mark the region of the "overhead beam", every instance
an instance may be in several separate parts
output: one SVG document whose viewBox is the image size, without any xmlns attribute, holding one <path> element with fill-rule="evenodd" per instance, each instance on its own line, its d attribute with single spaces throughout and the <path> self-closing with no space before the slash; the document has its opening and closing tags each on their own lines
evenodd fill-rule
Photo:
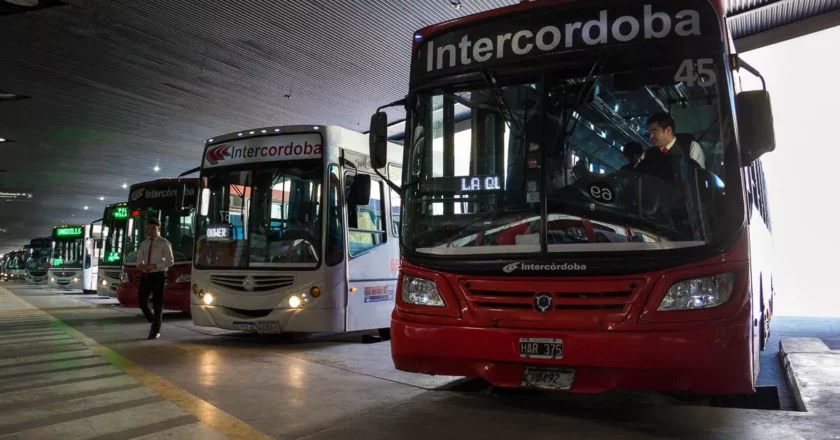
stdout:
<svg viewBox="0 0 840 440">
<path fill-rule="evenodd" d="M 840 9 L 836 9 L 825 13 L 784 25 L 742 38 L 735 40 L 735 44 L 737 52 L 741 53 L 757 49 L 828 29 L 836 26 L 840 26 Z M 756 11 L 750 11 L 756 13 Z"/>
</svg>

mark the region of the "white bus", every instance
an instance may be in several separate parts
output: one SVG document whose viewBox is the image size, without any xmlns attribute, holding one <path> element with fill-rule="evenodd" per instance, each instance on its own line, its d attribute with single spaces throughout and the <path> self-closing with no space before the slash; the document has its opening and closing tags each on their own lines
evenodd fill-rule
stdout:
<svg viewBox="0 0 840 440">
<path fill-rule="evenodd" d="M 92 293 L 96 291 L 97 269 L 98 260 L 94 257 L 97 253 L 97 243 L 101 238 L 101 225 L 64 225 L 53 228 L 52 241 L 51 266 L 48 271 L 49 288 L 77 289 Z"/>
<path fill-rule="evenodd" d="M 129 217 L 127 202 L 110 204 L 105 207 L 102 222 L 102 244 L 98 261 L 98 279 L 97 292 L 99 296 L 116 297 L 120 279 L 124 241 L 126 234 L 127 221 Z"/>
<path fill-rule="evenodd" d="M 369 167 L 368 136 L 336 126 L 291 126 L 262 128 L 223 135 L 207 141 L 200 173 L 200 199 L 196 225 L 197 236 L 192 271 L 191 313 L 194 324 L 261 333 L 338 332 L 377 329 L 387 339 L 399 268 L 398 232 L 400 205 L 399 193 L 394 191 Z M 401 174 L 402 147 L 390 143 L 388 172 L 395 181 Z"/>
</svg>

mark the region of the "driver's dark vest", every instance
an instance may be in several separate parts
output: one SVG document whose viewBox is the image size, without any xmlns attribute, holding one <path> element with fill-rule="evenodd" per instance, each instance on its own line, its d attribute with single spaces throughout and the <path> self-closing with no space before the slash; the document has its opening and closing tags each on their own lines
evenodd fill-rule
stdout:
<svg viewBox="0 0 840 440">
<path fill-rule="evenodd" d="M 676 142 L 668 152 L 668 154 L 682 155 L 686 156 L 690 156 L 691 145 L 694 140 L 694 136 L 690 134 L 675 134 Z"/>
</svg>

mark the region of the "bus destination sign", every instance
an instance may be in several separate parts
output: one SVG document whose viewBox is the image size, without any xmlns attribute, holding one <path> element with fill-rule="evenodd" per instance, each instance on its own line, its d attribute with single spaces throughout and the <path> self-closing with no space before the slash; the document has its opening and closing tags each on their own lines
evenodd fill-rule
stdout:
<svg viewBox="0 0 840 440">
<path fill-rule="evenodd" d="M 81 237 L 83 234 L 83 227 L 61 227 L 55 229 L 55 236 L 62 238 L 72 238 Z"/>
<path fill-rule="evenodd" d="M 125 206 L 119 206 L 114 208 L 113 213 L 113 218 L 116 219 L 127 219 L 128 217 L 128 208 Z"/>
</svg>

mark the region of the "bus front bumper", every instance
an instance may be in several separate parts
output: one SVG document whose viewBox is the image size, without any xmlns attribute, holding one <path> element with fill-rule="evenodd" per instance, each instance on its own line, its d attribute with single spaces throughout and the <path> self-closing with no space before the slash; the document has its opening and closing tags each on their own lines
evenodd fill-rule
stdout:
<svg viewBox="0 0 840 440">
<path fill-rule="evenodd" d="M 26 279 L 28 285 L 47 285 L 49 277 L 45 275 L 46 276 L 28 276 Z"/>
<path fill-rule="evenodd" d="M 164 288 L 164 310 L 178 310 L 184 312 L 190 312 L 189 283 L 180 283 L 174 286 L 168 284 Z M 139 283 L 121 283 L 117 289 L 116 296 L 121 306 L 131 308 L 138 308 Z"/>
<path fill-rule="evenodd" d="M 195 325 L 239 331 L 272 334 L 291 332 L 311 333 L 320 332 L 345 332 L 344 322 L 345 318 L 344 309 L 323 309 L 311 308 L 289 309 L 275 309 L 264 311 L 265 315 L 257 317 L 250 312 L 251 316 L 245 314 L 241 311 L 223 306 L 211 306 L 200 304 L 192 304 L 192 318 Z"/>
<path fill-rule="evenodd" d="M 526 367 L 555 369 L 574 372 L 574 379 L 568 392 L 595 393 L 613 389 L 688 392 L 703 394 L 724 394 L 749 393 L 753 391 L 749 321 L 722 325 L 709 325 L 701 329 L 638 332 L 534 330 L 451 326 L 413 322 L 396 316 L 392 317 L 391 336 L 392 358 L 397 369 L 410 372 L 483 378 L 495 386 L 515 388 L 523 386 L 523 376 Z M 563 343 L 563 359 L 523 359 L 519 352 L 520 338 L 538 338 L 561 339 Z"/>
<path fill-rule="evenodd" d="M 49 281 L 48 286 L 51 288 L 59 289 L 76 290 L 82 290 L 82 286 L 81 277 L 61 277 L 49 276 Z"/>
</svg>

